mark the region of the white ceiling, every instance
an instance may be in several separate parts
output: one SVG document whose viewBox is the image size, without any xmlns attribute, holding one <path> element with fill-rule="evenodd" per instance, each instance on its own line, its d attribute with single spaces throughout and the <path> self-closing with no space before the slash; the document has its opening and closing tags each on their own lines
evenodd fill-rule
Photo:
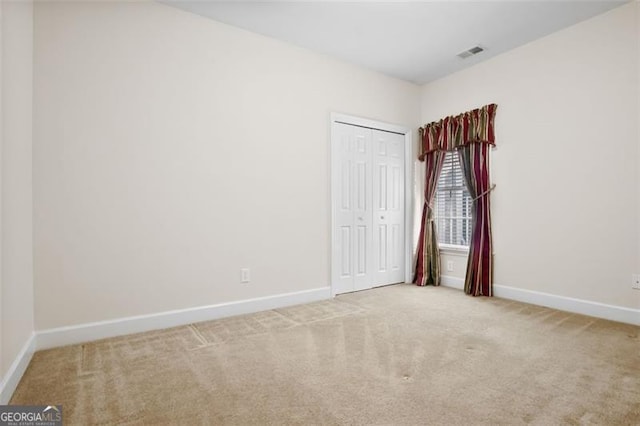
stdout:
<svg viewBox="0 0 640 426">
<path fill-rule="evenodd" d="M 300 1 L 278 2 L 242 2 L 162 0 L 162 2 L 218 21 L 282 40 L 411 82 L 422 84 L 444 76 L 621 5 L 625 1 L 512 1 L 506 1 L 366 2 L 310 2 Z M 460 59 L 455 55 L 476 45 L 483 47 L 486 51 L 467 59 Z"/>
</svg>

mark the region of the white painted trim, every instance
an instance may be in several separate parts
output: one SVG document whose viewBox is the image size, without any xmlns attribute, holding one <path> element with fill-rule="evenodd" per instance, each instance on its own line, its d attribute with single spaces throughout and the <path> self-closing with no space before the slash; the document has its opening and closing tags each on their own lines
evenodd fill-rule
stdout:
<svg viewBox="0 0 640 426">
<path fill-rule="evenodd" d="M 620 322 L 636 325 L 640 325 L 640 309 L 635 309 L 612 305 L 580 299 L 506 286 L 498 285 L 493 285 L 493 293 L 495 297 L 548 307 L 564 311 Z M 441 276 L 441 286 L 464 290 L 464 279 L 447 276 Z"/>
<path fill-rule="evenodd" d="M 414 206 L 413 177 L 414 169 L 413 154 L 413 131 L 408 127 L 340 113 L 331 112 L 330 117 L 329 165 L 330 187 L 329 195 L 330 215 L 330 251 L 329 255 L 330 263 L 331 291 L 332 297 L 337 294 L 333 277 L 333 257 L 334 243 L 335 209 L 333 203 L 333 190 L 336 184 L 334 174 L 332 169 L 335 162 L 335 153 L 333 148 L 335 139 L 335 123 L 339 122 L 352 125 L 392 132 L 404 135 L 405 143 L 405 214 L 405 265 L 404 280 L 406 284 L 412 282 L 413 274 L 413 211 Z"/>
<path fill-rule="evenodd" d="M 332 296 L 338 295 L 337 285 L 334 281 L 334 264 L 335 238 L 334 231 L 336 224 L 336 209 L 333 201 L 335 189 L 337 186 L 337 178 L 333 170 L 337 155 L 334 145 L 337 137 L 335 122 L 338 120 L 339 114 L 331 113 L 331 117 L 329 123 L 329 132 L 330 138 L 328 146 L 329 146 L 329 156 L 328 173 L 330 181 L 329 182 L 329 197 L 328 204 L 330 207 L 330 227 L 329 231 L 330 235 L 330 241 L 328 257 L 329 259 L 329 272 L 331 292 Z"/>
<path fill-rule="evenodd" d="M 405 135 L 411 132 L 411 129 L 407 127 L 389 123 L 364 118 L 350 115 L 332 112 L 331 115 L 331 123 L 340 122 L 347 124 L 381 130 L 392 132 Z"/>
<path fill-rule="evenodd" d="M 499 285 L 494 285 L 493 290 L 494 296 L 506 299 L 514 300 L 537 305 L 599 318 L 620 322 L 636 325 L 640 325 L 640 309 L 635 309 L 601 303 L 529 290 Z"/>
<path fill-rule="evenodd" d="M 469 248 L 460 248 L 453 246 L 448 246 L 441 244 L 439 244 L 439 250 L 441 254 L 448 255 L 453 255 L 461 257 L 468 257 L 469 252 Z"/>
<path fill-rule="evenodd" d="M 44 330 L 36 332 L 37 338 L 37 349 L 39 350 L 91 341 L 136 333 L 173 327 L 232 316 L 252 313 L 256 312 L 329 299 L 332 297 L 330 287 L 322 287 L 314 289 L 213 305 L 168 311 L 152 314 L 136 316 Z"/>
<path fill-rule="evenodd" d="M 445 287 L 456 288 L 454 289 L 464 290 L 464 279 L 455 277 L 447 276 L 441 276 L 441 286 Z"/>
<path fill-rule="evenodd" d="M 19 383 L 27 368 L 36 349 L 36 336 L 33 332 L 14 360 L 0 383 L 0 405 L 5 405 L 9 402 Z"/>
<path fill-rule="evenodd" d="M 414 249 L 413 241 L 414 229 L 414 189 L 414 166 L 413 133 L 409 128 L 405 134 L 405 223 L 405 283 L 411 283 L 413 279 Z"/>
<path fill-rule="evenodd" d="M 3 48 L 1 47 L 3 44 L 2 35 L 3 31 L 0 30 L 0 129 L 2 129 L 4 125 L 3 120 L 3 103 L 2 99 L 4 99 L 2 95 L 4 83 L 3 82 Z M 2 225 L 2 173 L 2 155 L 4 144 L 4 132 L 0 130 L 0 236 L 3 232 Z M 2 376 L 0 371 L 0 405 L 6 404 L 5 395 L 6 380 L 10 377 L 11 367 L 4 378 Z M 3 266 L 2 257 L 2 248 L 1 237 L 0 239 L 0 321 L 3 317 L 2 308 L 2 291 L 3 287 L 2 282 L 2 270 Z M 0 325 L 0 370 L 4 368 L 3 355 L 3 328 L 1 323 Z M 0 25 L 1 25 L 3 13 L 3 2 L 0 0 Z M 33 111 L 31 116 L 33 118 Z"/>
</svg>

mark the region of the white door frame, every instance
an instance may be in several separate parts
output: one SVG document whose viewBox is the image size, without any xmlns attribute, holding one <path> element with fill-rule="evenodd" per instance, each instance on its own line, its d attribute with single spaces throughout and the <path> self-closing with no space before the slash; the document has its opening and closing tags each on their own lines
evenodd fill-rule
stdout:
<svg viewBox="0 0 640 426">
<path fill-rule="evenodd" d="M 329 193 L 330 199 L 331 219 L 329 256 L 330 262 L 330 276 L 332 296 L 336 296 L 333 270 L 334 230 L 336 220 L 333 193 L 333 189 L 336 185 L 333 169 L 337 159 L 335 150 L 333 149 L 337 139 L 335 132 L 335 123 L 340 123 L 397 133 L 404 135 L 405 169 L 404 183 L 405 197 L 405 251 L 404 280 L 407 284 L 412 281 L 413 251 L 413 210 L 414 196 L 412 183 L 413 179 L 413 155 L 412 130 L 407 127 L 339 113 L 331 112 L 330 117 L 330 156 L 329 166 L 330 188 Z"/>
</svg>

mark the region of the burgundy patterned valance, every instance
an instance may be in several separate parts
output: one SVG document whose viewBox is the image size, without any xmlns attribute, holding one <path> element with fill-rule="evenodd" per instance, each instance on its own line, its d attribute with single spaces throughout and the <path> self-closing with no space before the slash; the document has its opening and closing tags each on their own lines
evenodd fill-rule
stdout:
<svg viewBox="0 0 640 426">
<path fill-rule="evenodd" d="M 426 154 L 433 151 L 440 150 L 449 151 L 472 142 L 488 143 L 495 146 L 494 121 L 495 113 L 497 108 L 497 104 L 490 104 L 456 116 L 450 116 L 435 122 L 426 125 L 420 128 L 421 144 L 421 152 L 418 158 L 423 161 Z"/>
</svg>

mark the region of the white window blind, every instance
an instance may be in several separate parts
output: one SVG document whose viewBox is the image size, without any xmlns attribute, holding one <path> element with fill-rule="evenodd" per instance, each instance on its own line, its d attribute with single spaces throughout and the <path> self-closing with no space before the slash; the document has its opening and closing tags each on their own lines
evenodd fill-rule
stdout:
<svg viewBox="0 0 640 426">
<path fill-rule="evenodd" d="M 457 152 L 446 152 L 443 168 L 438 182 L 435 200 L 435 219 L 437 226 L 439 244 L 462 247 L 468 247 L 471 236 L 472 219 L 471 214 L 472 202 L 465 184 L 463 175 L 460 166 Z"/>
</svg>

